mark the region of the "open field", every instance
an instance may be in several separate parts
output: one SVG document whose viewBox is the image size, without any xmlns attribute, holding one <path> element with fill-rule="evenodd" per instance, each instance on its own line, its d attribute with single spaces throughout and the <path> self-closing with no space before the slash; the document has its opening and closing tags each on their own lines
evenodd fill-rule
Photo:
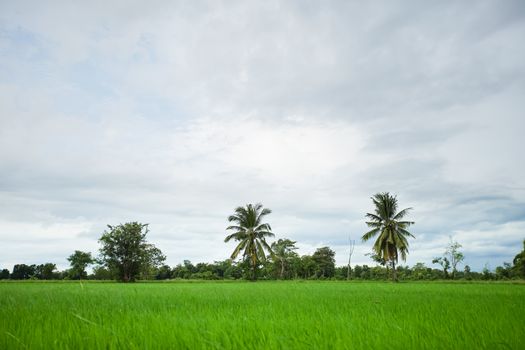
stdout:
<svg viewBox="0 0 525 350">
<path fill-rule="evenodd" d="M 111 349 L 180 348 L 204 349 L 243 348 L 282 348 L 423 349 L 520 349 L 525 345 L 525 285 L 507 284 L 383 283 L 311 282 L 276 282 L 142 283 L 132 284 L 98 283 L 0 283 L 0 349 L 82 349 L 105 348 Z"/>
</svg>

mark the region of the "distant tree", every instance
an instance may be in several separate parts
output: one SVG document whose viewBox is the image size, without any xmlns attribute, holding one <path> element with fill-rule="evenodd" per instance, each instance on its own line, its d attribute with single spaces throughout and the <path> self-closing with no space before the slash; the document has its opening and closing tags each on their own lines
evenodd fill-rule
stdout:
<svg viewBox="0 0 525 350">
<path fill-rule="evenodd" d="M 105 267 L 101 265 L 98 265 L 93 268 L 93 271 L 89 278 L 95 280 L 112 280 L 115 276 L 115 272 L 113 272 Z"/>
<path fill-rule="evenodd" d="M 271 244 L 271 247 L 274 253 L 274 259 L 279 265 L 279 275 L 280 279 L 283 279 L 285 275 L 285 269 L 290 267 L 292 259 L 298 254 L 294 251 L 298 249 L 295 245 L 296 241 L 292 241 L 288 239 L 279 239 L 278 241 Z"/>
<path fill-rule="evenodd" d="M 195 266 L 188 260 L 184 260 L 183 264 L 179 264 L 175 266 L 172 270 L 172 278 L 186 279 L 190 279 L 192 275 L 196 272 L 197 272 Z"/>
<path fill-rule="evenodd" d="M 85 270 L 88 266 L 94 263 L 94 260 L 90 252 L 86 252 L 75 250 L 75 252 L 66 259 L 70 262 L 71 269 L 70 271 L 73 279 L 83 279 L 87 278 L 87 274 Z"/>
<path fill-rule="evenodd" d="M 56 264 L 52 263 L 44 263 L 46 264 L 41 264 L 36 266 L 35 271 L 35 275 L 38 279 L 49 280 L 54 278 L 54 272 L 56 269 Z"/>
<path fill-rule="evenodd" d="M 162 266 L 158 268 L 156 272 L 155 279 L 160 280 L 162 280 L 171 279 L 171 275 L 172 273 L 171 269 L 169 265 L 162 265 Z"/>
<path fill-rule="evenodd" d="M 302 277 L 302 278 L 307 279 L 312 278 L 310 277 L 315 276 L 316 267 L 316 263 L 312 257 L 313 256 L 307 255 L 302 255 L 300 259 L 300 273 Z"/>
<path fill-rule="evenodd" d="M 472 278 L 471 273 L 471 269 L 469 265 L 465 265 L 464 270 L 464 278 L 468 280 L 471 280 Z"/>
<path fill-rule="evenodd" d="M 335 252 L 328 247 L 323 247 L 317 249 L 312 256 L 312 260 L 313 259 L 316 265 L 316 277 L 329 278 L 334 276 L 335 268 Z"/>
<path fill-rule="evenodd" d="M 433 265 L 434 264 L 440 264 L 443 270 L 444 278 L 447 279 L 449 275 L 448 274 L 448 270 L 450 267 L 450 262 L 447 257 L 437 257 L 432 260 Z"/>
<path fill-rule="evenodd" d="M 143 224 L 136 222 L 131 222 L 114 226 L 108 225 L 109 231 L 105 231 L 99 241 L 103 245 L 100 249 L 101 256 L 101 260 L 109 270 L 115 270 L 118 274 L 118 278 L 124 282 L 131 282 L 136 280 L 140 273 L 148 269 L 161 265 L 165 258 L 161 251 L 152 244 L 149 244 L 146 240 L 146 236 L 149 231 L 148 224 Z"/>
<path fill-rule="evenodd" d="M 10 277 L 10 273 L 8 269 L 2 269 L 0 272 L 0 280 L 2 280 L 9 279 Z"/>
<path fill-rule="evenodd" d="M 456 241 L 454 241 L 450 236 L 450 241 L 446 247 L 445 253 L 444 253 L 443 257 L 437 257 L 432 260 L 432 264 L 438 264 L 442 266 L 444 272 L 445 278 L 448 278 L 448 269 L 452 267 L 452 273 L 451 278 L 455 279 L 457 272 L 457 265 L 464 260 L 464 254 L 458 250 L 463 246 Z"/>
<path fill-rule="evenodd" d="M 254 205 L 249 204 L 244 207 L 236 207 L 235 214 L 228 217 L 228 221 L 235 224 L 226 228 L 226 230 L 232 230 L 235 232 L 225 237 L 225 242 L 229 242 L 232 239 L 239 242 L 231 255 L 232 260 L 236 259 L 240 252 L 243 251 L 243 259 L 250 261 L 251 271 L 251 276 L 252 280 L 257 280 L 257 268 L 260 262 L 266 260 L 265 250 L 273 256 L 273 251 L 266 241 L 266 237 L 274 237 L 269 223 L 262 223 L 262 219 L 267 215 L 271 213 L 271 209 L 265 208 L 259 203 Z"/>
<path fill-rule="evenodd" d="M 464 254 L 458 250 L 463 246 L 456 241 L 454 241 L 450 237 L 450 241 L 446 249 L 445 254 L 449 259 L 451 267 L 452 267 L 452 279 L 455 279 L 457 271 L 457 265 L 463 261 L 464 259 Z"/>
<path fill-rule="evenodd" d="M 232 266 L 232 262 L 229 258 L 225 260 L 221 261 L 215 261 L 213 265 L 211 267 L 213 273 L 219 278 L 225 278 L 226 271 Z"/>
<path fill-rule="evenodd" d="M 512 276 L 512 266 L 510 263 L 504 262 L 503 266 L 497 266 L 495 272 L 495 277 L 498 279 L 510 279 Z"/>
<path fill-rule="evenodd" d="M 353 277 L 357 279 L 361 278 L 361 274 L 363 269 L 362 268 L 360 265 L 355 265 L 353 271 Z"/>
<path fill-rule="evenodd" d="M 525 279 L 525 239 L 523 242 L 523 250 L 518 254 L 514 257 L 513 262 L 513 268 L 512 268 L 515 275 L 521 278 Z"/>
<path fill-rule="evenodd" d="M 230 258 L 227 261 L 231 262 L 224 272 L 224 278 L 227 279 L 238 279 L 242 278 L 242 269 L 238 265 L 233 263 Z"/>
<path fill-rule="evenodd" d="M 375 206 L 375 213 L 367 213 L 366 216 L 370 221 L 366 222 L 367 226 L 373 229 L 366 233 L 361 237 L 364 242 L 378 235 L 373 247 L 374 252 L 382 259 L 390 264 L 392 271 L 392 279 L 397 282 L 396 265 L 400 254 L 402 260 L 405 261 L 409 245 L 407 239 L 409 237 L 414 237 L 407 229 L 415 222 L 402 220 L 412 208 L 407 208 L 397 212 L 398 206 L 398 202 L 396 197 L 387 192 L 376 194 L 371 198 Z"/>
<path fill-rule="evenodd" d="M 490 270 L 488 263 L 486 263 L 482 271 L 482 279 L 485 280 L 490 280 L 494 278 L 494 276 Z"/>
<path fill-rule="evenodd" d="M 424 263 L 419 262 L 414 265 L 412 271 L 413 278 L 419 280 L 426 279 L 427 277 L 427 268 Z"/>
<path fill-rule="evenodd" d="M 11 279 L 18 280 L 30 279 L 31 278 L 35 276 L 36 270 L 36 265 L 17 264 L 13 266 L 13 270 L 11 275 Z"/>
<path fill-rule="evenodd" d="M 368 278 L 369 280 L 371 276 L 370 267 L 368 265 L 364 265 L 362 266 L 361 275 L 360 273 L 361 278 L 367 280 Z"/>
</svg>

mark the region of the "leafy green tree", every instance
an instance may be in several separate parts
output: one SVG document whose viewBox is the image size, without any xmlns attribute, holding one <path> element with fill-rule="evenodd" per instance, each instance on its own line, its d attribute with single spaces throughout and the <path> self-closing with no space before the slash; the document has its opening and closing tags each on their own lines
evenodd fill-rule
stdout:
<svg viewBox="0 0 525 350">
<path fill-rule="evenodd" d="M 328 247 L 323 247 L 317 249 L 312 256 L 312 258 L 316 265 L 316 276 L 319 278 L 329 278 L 334 276 L 335 270 L 335 252 Z"/>
<path fill-rule="evenodd" d="M 192 274 L 196 272 L 195 266 L 188 260 L 184 260 L 183 264 L 179 264 L 172 269 L 172 277 L 175 278 L 186 279 L 190 279 L 192 275 Z"/>
<path fill-rule="evenodd" d="M 512 267 L 510 263 L 504 262 L 503 266 L 497 266 L 495 272 L 495 277 L 498 279 L 510 279 L 512 276 Z"/>
<path fill-rule="evenodd" d="M 361 278 L 361 274 L 363 269 L 362 268 L 360 265 L 355 265 L 353 271 L 352 270 L 353 276 L 353 278 L 357 279 Z"/>
<path fill-rule="evenodd" d="M 124 282 L 130 282 L 135 281 L 140 274 L 148 271 L 153 267 L 158 267 L 166 258 L 159 249 L 146 241 L 146 236 L 149 231 L 148 224 L 144 224 L 136 222 L 131 222 L 114 226 L 108 225 L 109 231 L 105 231 L 99 241 L 103 245 L 100 249 L 101 257 L 101 261 L 110 270 L 116 271 L 120 280 Z"/>
<path fill-rule="evenodd" d="M 513 262 L 513 268 L 512 268 L 515 275 L 521 278 L 525 279 L 525 239 L 523 242 L 523 250 L 518 254 L 514 257 Z"/>
<path fill-rule="evenodd" d="M 100 265 L 98 265 L 93 268 L 93 271 L 91 275 L 90 274 L 90 279 L 99 280 L 110 280 L 114 279 L 115 275 L 115 273 L 108 269 L 104 266 Z"/>
<path fill-rule="evenodd" d="M 471 273 L 471 269 L 469 265 L 465 265 L 464 270 L 464 278 L 468 280 L 471 280 L 472 278 Z"/>
<path fill-rule="evenodd" d="M 2 269 L 0 272 L 0 280 L 2 280 L 9 279 L 10 277 L 10 273 L 8 269 Z"/>
<path fill-rule="evenodd" d="M 494 275 L 491 271 L 489 267 L 488 263 L 486 263 L 482 271 L 482 279 L 485 280 L 490 280 L 494 279 Z"/>
<path fill-rule="evenodd" d="M 427 268 L 424 263 L 419 262 L 414 265 L 412 271 L 413 278 L 419 280 L 426 279 L 427 277 Z"/>
<path fill-rule="evenodd" d="M 17 264 L 13 266 L 13 270 L 11 275 L 11 279 L 17 280 L 21 280 L 33 278 L 35 276 L 36 270 L 36 265 Z"/>
<path fill-rule="evenodd" d="M 296 241 L 292 241 L 288 239 L 280 239 L 276 242 L 272 243 L 271 247 L 274 253 L 274 260 L 279 264 L 280 270 L 280 274 L 279 272 L 280 279 L 283 279 L 285 275 L 285 269 L 290 268 L 292 260 L 298 254 L 294 251 L 298 249 L 295 245 Z"/>
<path fill-rule="evenodd" d="M 52 263 L 44 263 L 46 264 L 41 264 L 36 266 L 35 271 L 35 275 L 38 279 L 49 280 L 54 278 L 54 272 L 56 269 L 56 264 Z"/>
<path fill-rule="evenodd" d="M 251 271 L 251 276 L 252 280 L 256 280 L 257 276 L 257 268 L 261 261 L 266 261 L 265 249 L 273 256 L 273 251 L 266 241 L 266 237 L 274 237 L 269 223 L 262 223 L 263 218 L 272 212 L 269 208 L 264 208 L 260 203 L 254 205 L 249 204 L 244 207 L 236 207 L 235 214 L 228 217 L 228 221 L 235 224 L 226 228 L 226 230 L 232 230 L 235 232 L 225 237 L 225 242 L 229 242 L 232 239 L 239 242 L 231 255 L 232 260 L 236 259 L 240 252 L 243 251 L 243 259 L 250 261 Z"/>
<path fill-rule="evenodd" d="M 162 280 L 171 279 L 172 273 L 170 266 L 166 265 L 161 265 L 156 272 L 155 279 L 160 280 Z"/>
<path fill-rule="evenodd" d="M 219 278 L 225 278 L 226 271 L 232 266 L 232 262 L 230 258 L 222 261 L 215 261 L 211 268 L 214 274 Z"/>
<path fill-rule="evenodd" d="M 380 258 L 389 263 L 392 269 L 392 279 L 397 282 L 396 264 L 400 255 L 405 262 L 409 245 L 407 239 L 409 237 L 414 237 L 407 229 L 415 222 L 402 220 L 412 208 L 407 208 L 397 212 L 398 206 L 398 202 L 396 197 L 387 192 L 375 194 L 372 198 L 375 208 L 375 212 L 365 214 L 369 221 L 366 222 L 367 226 L 373 228 L 362 236 L 362 241 L 367 241 L 373 237 L 378 236 L 373 246 L 373 250 Z"/>
<path fill-rule="evenodd" d="M 71 274 L 73 279 L 78 279 L 87 278 L 87 274 L 85 270 L 88 266 L 94 263 L 94 260 L 90 252 L 86 252 L 75 250 L 75 252 L 66 259 L 70 262 L 71 270 Z"/>
<path fill-rule="evenodd" d="M 313 256 L 307 255 L 303 255 L 300 259 L 300 271 L 302 278 L 307 279 L 311 278 L 313 275 L 315 278 L 316 264 L 316 263 L 312 257 Z"/>
<path fill-rule="evenodd" d="M 231 262 L 224 272 L 224 278 L 227 279 L 238 279 L 242 278 L 242 269 L 237 264 L 233 264 L 230 258 L 227 261 Z"/>
</svg>

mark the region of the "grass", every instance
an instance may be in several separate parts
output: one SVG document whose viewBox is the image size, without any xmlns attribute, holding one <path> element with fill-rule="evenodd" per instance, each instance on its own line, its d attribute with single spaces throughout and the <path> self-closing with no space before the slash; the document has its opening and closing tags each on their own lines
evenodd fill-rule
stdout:
<svg viewBox="0 0 525 350">
<path fill-rule="evenodd" d="M 102 283 L 23 283 L 0 283 L 0 349 L 169 349 L 227 349 L 231 348 L 290 349 L 296 348 L 361 349 L 521 349 L 525 347 L 525 284 L 361 283 L 331 282 L 140 283 L 132 284 Z"/>
</svg>

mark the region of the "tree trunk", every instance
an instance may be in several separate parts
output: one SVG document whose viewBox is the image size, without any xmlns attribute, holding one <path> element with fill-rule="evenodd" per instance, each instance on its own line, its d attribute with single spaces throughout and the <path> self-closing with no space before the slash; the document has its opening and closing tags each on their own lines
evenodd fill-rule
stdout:
<svg viewBox="0 0 525 350">
<path fill-rule="evenodd" d="M 283 279 L 284 273 L 284 268 L 285 266 L 283 258 L 281 261 L 281 271 L 280 275 L 281 279 Z"/>
<path fill-rule="evenodd" d="M 392 274 L 393 280 L 394 282 L 398 282 L 397 275 L 396 267 L 395 265 L 395 261 L 392 261 Z"/>
</svg>

